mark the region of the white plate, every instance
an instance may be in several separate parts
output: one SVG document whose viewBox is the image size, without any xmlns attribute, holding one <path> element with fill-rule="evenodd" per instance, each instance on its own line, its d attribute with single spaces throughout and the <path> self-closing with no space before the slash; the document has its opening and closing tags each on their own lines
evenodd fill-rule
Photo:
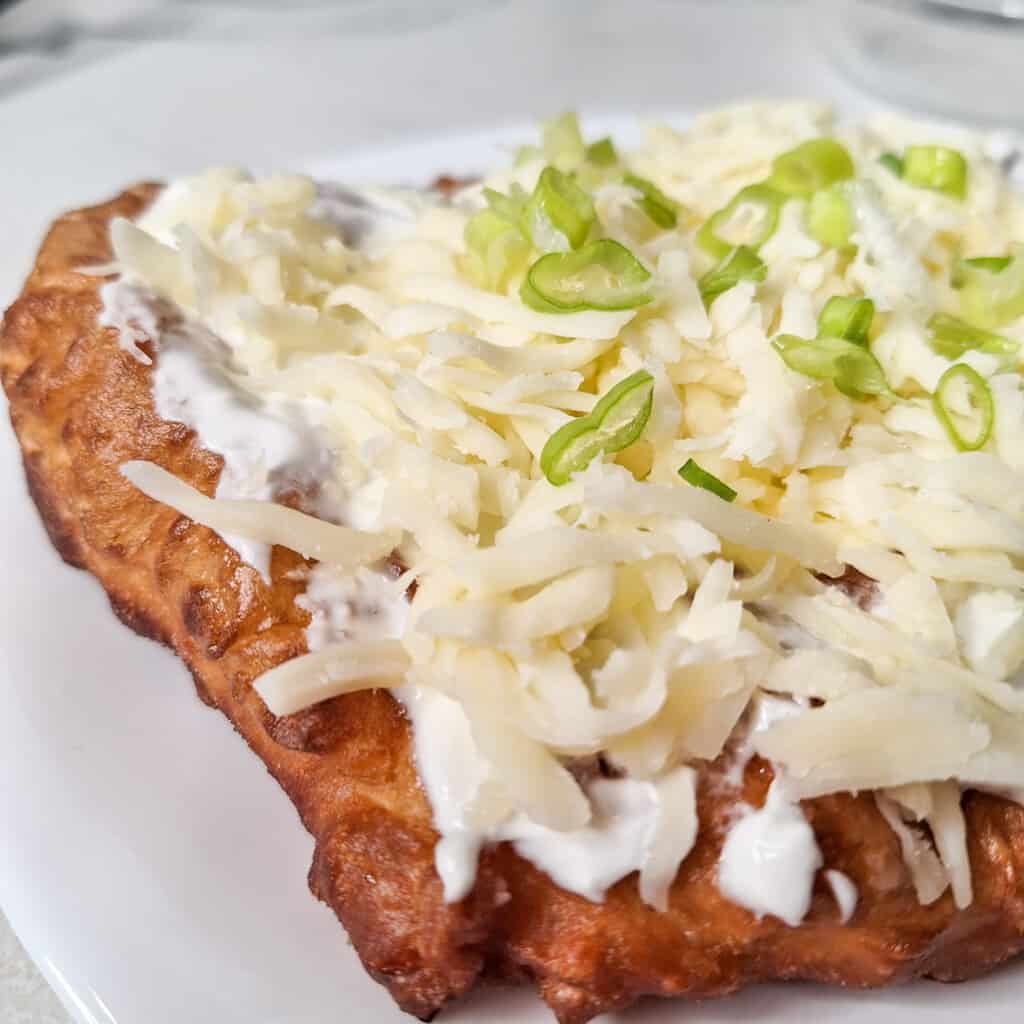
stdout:
<svg viewBox="0 0 1024 1024">
<path fill-rule="evenodd" d="M 309 895 L 304 880 L 313 847 L 287 800 L 222 717 L 199 704 L 186 671 L 168 652 L 130 633 L 115 620 L 94 580 L 59 563 L 25 494 L 15 443 L 5 426 L 0 439 L 0 488 L 7 512 L 0 548 L 6 579 L 0 591 L 0 707 L 0 823 L 0 901 L 59 994 L 81 1021 L 126 1024 L 317 1024 L 340 1017 L 383 1024 L 407 1022 L 362 970 L 332 914 Z M 1010 1019 L 1024 994 L 1024 972 L 1012 969 L 968 986 L 920 984 L 891 992 L 852 994 L 812 987 L 773 986 L 699 1009 L 701 1021 L 809 1019 L 813 1015 L 878 1024 L 961 1023 L 964 1015 L 983 1004 L 989 1020 Z M 493 163 L 498 145 L 517 142 L 525 133 L 513 130 L 371 151 L 358 158 L 318 162 L 311 170 L 353 180 L 424 180 L 444 169 L 459 172 Z M 444 1018 L 453 1021 L 547 1022 L 551 1019 L 531 995 L 484 993 Z M 676 1004 L 651 1004 L 628 1021 L 669 1021 L 685 1012 Z M 612 120 L 595 128 L 623 128 Z"/>
<path fill-rule="evenodd" d="M 94 581 L 58 562 L 25 495 L 16 447 L 5 422 L 0 428 L 0 564 L 5 574 L 0 593 L 0 904 L 77 1020 L 111 1024 L 407 1024 L 383 991 L 365 976 L 332 914 L 309 895 L 304 880 L 313 848 L 289 803 L 223 719 L 197 702 L 188 675 L 168 652 L 133 635 L 116 621 Z M 0 305 L 14 295 L 42 228 L 57 210 L 100 198 L 141 177 L 175 175 L 228 159 L 268 167 L 299 166 L 361 180 L 411 180 L 489 163 L 497 143 L 520 141 L 518 131 L 440 137 L 439 131 L 509 123 L 564 107 L 642 111 L 709 105 L 745 95 L 815 95 L 862 112 L 866 99 L 836 77 L 802 29 L 811 21 L 811 3 L 753 0 L 714 4 L 666 0 L 518 0 L 514 3 L 468 4 L 466 18 L 415 33 L 397 25 L 394 34 L 327 33 L 235 44 L 211 39 L 139 45 L 113 57 L 84 48 L 62 74 L 0 98 L 0 138 L 10 142 L 0 163 Z M 966 987 L 917 986 L 892 993 L 847 995 L 816 988 L 775 986 L 699 1009 L 668 1003 L 629 1017 L 630 1021 L 853 1020 L 875 1024 L 953 1024 L 981 1005 L 990 1021 L 1017 1019 L 1024 974 L 1018 969 Z M 532 995 L 483 993 L 445 1016 L 450 1022 L 550 1022 Z M 399 138 L 424 138 L 423 144 L 368 150 L 363 146 Z M 312 158 L 341 152 L 355 154 L 343 160 Z"/>
</svg>

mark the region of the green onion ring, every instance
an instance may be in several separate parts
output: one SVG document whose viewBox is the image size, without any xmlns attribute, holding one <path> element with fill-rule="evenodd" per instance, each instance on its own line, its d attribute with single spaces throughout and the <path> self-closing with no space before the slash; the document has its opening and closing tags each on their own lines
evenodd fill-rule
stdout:
<svg viewBox="0 0 1024 1024">
<path fill-rule="evenodd" d="M 738 245 L 744 245 L 756 252 L 777 229 L 780 211 L 787 197 L 764 182 L 741 189 L 726 206 L 716 212 L 702 225 L 697 234 L 696 241 L 708 254 L 720 260 Z M 761 223 L 751 238 L 738 241 L 731 241 L 721 236 L 721 231 L 726 228 L 736 212 L 745 206 L 755 207 L 760 214 Z"/>
<path fill-rule="evenodd" d="M 540 466 L 546 478 L 555 486 L 561 486 L 568 482 L 572 475 L 585 469 L 597 455 L 616 453 L 628 447 L 640 437 L 650 417 L 653 405 L 654 377 L 641 369 L 619 382 L 597 403 L 592 411 L 565 424 L 552 434 L 541 451 Z"/>
<path fill-rule="evenodd" d="M 564 313 L 586 310 L 622 310 L 634 308 L 649 302 L 653 297 L 650 288 L 651 274 L 628 249 L 611 239 L 600 239 L 574 252 L 550 253 L 537 260 L 530 268 L 519 295 L 525 304 L 540 311 Z"/>
<path fill-rule="evenodd" d="M 939 380 L 932 398 L 932 405 L 936 416 L 954 445 L 960 451 L 976 451 L 983 447 L 991 435 L 994 419 L 994 404 L 990 388 L 984 379 L 971 367 L 961 362 L 948 368 Z M 968 402 L 978 413 L 978 428 L 973 437 L 965 437 L 953 419 L 949 401 L 951 389 L 961 382 L 966 386 Z"/>
<path fill-rule="evenodd" d="M 855 170 L 853 161 L 845 147 L 832 138 L 815 138 L 807 141 L 777 156 L 773 162 L 768 184 L 788 196 L 809 196 L 814 192 L 842 180 L 853 178 Z"/>
</svg>

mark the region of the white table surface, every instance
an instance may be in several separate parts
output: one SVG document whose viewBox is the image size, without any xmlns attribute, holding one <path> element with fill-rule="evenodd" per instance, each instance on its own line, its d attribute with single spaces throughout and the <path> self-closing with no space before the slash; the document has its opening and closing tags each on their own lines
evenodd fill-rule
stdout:
<svg viewBox="0 0 1024 1024">
<path fill-rule="evenodd" d="M 58 210 L 109 196 L 130 180 L 177 176 L 213 163 L 236 162 L 264 168 L 314 165 L 353 148 L 537 118 L 567 107 L 599 113 L 678 112 L 757 94 L 812 96 L 835 100 L 854 114 L 875 104 L 844 80 L 809 41 L 824 4 L 762 0 L 579 0 L 466 3 L 467 12 L 453 20 L 449 3 L 385 4 L 347 28 L 344 10 L 313 10 L 292 18 L 218 8 L 201 17 L 190 4 L 187 19 L 161 23 L 170 40 L 86 40 L 55 59 L 0 57 L 0 239 L 0 306 L 10 301 L 31 263 L 41 233 Z M 0 912 L 0 1024 L 48 1024 L 68 1019 L 24 954 Z M 0 844 L 20 842 L 0 819 Z M 8 898 L 8 912 L 17 920 L 16 901 Z M 383 10 L 405 6 L 405 15 Z"/>
</svg>

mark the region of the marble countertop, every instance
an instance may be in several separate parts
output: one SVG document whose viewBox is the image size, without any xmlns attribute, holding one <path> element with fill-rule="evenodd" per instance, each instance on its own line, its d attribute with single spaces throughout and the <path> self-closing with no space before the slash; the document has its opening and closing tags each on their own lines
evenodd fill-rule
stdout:
<svg viewBox="0 0 1024 1024">
<path fill-rule="evenodd" d="M 70 1018 L 53 992 L 24 951 L 4 915 L 0 911 L 0 1020 L 5 1024 L 70 1024 Z"/>
</svg>

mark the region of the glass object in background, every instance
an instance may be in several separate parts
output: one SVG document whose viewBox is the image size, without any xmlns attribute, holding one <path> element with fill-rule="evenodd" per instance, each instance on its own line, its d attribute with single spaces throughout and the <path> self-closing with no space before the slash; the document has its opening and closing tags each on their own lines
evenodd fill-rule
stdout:
<svg viewBox="0 0 1024 1024">
<path fill-rule="evenodd" d="M 832 0 L 822 18 L 822 41 L 831 48 L 841 67 L 863 87 L 895 103 L 969 121 L 1024 129 L 1024 0 Z"/>
</svg>

